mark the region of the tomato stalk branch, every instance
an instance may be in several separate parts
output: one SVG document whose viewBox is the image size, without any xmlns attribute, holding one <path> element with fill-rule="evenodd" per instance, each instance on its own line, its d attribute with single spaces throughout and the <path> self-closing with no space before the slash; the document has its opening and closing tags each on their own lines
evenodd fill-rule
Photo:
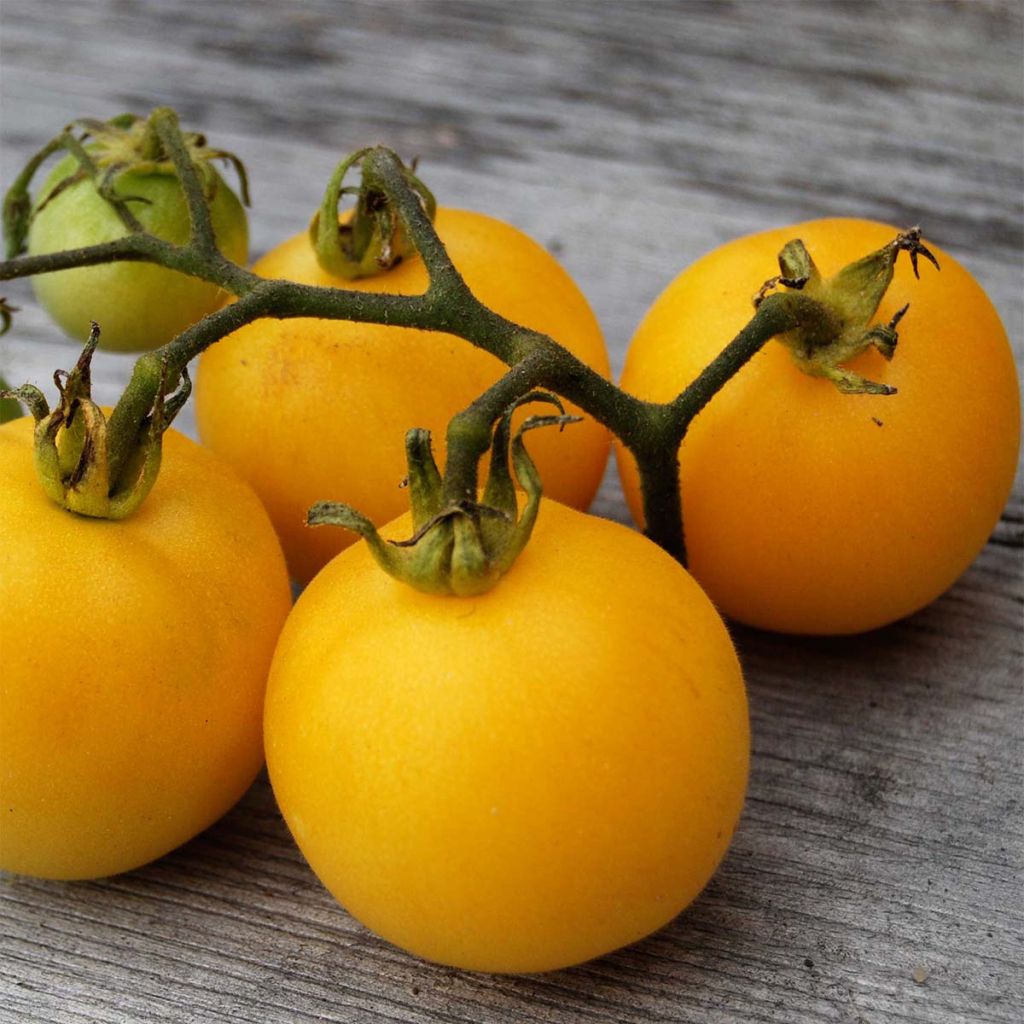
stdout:
<svg viewBox="0 0 1024 1024">
<path fill-rule="evenodd" d="M 687 428 L 712 397 L 770 338 L 815 315 L 815 303 L 794 292 L 766 296 L 750 322 L 693 383 L 669 403 L 650 403 L 624 392 L 549 337 L 503 318 L 476 298 L 449 257 L 405 168 L 393 152 L 380 147 L 367 150 L 362 159 L 363 187 L 378 191 L 397 214 L 403 229 L 427 269 L 429 285 L 423 295 L 411 296 L 313 286 L 262 278 L 226 259 L 216 246 L 202 176 L 172 110 L 155 111 L 151 124 L 176 169 L 186 197 L 192 229 L 189 243 L 179 247 L 141 231 L 97 246 L 42 255 L 18 257 L 0 265 L 0 280 L 119 260 L 149 261 L 217 284 L 238 300 L 198 322 L 163 347 L 141 357 L 109 421 L 110 459 L 115 471 L 132 457 L 132 446 L 162 392 L 175 385 L 188 363 L 220 338 L 259 318 L 319 318 L 394 325 L 453 334 L 504 361 L 510 368 L 507 374 L 449 422 L 444 499 L 452 503 L 476 498 L 478 462 L 490 444 L 494 426 L 517 401 L 539 387 L 552 390 L 600 421 L 632 452 L 640 471 L 646 534 L 683 562 L 685 558 L 677 453 Z"/>
<path fill-rule="evenodd" d="M 179 246 L 147 233 L 138 233 L 90 246 L 48 253 L 18 256 L 0 263 L 0 282 L 113 262 L 148 262 L 214 283 L 235 295 L 243 294 L 263 279 L 232 263 L 218 253 L 208 254 L 198 251 L 191 245 Z"/>
<path fill-rule="evenodd" d="M 90 246 L 56 252 L 15 257 L 0 263 L 0 280 L 6 281 L 69 269 L 113 262 L 132 261 L 152 262 L 167 266 L 175 259 L 170 250 L 176 248 L 150 235 L 131 235 Z"/>
<path fill-rule="evenodd" d="M 686 564 L 685 536 L 681 526 L 683 520 L 682 497 L 680 490 L 678 452 L 691 422 L 740 369 L 772 338 L 794 327 L 801 316 L 814 315 L 810 301 L 794 293 L 779 293 L 768 297 L 762 302 L 753 318 L 693 382 L 669 403 L 649 405 L 645 411 L 641 430 L 626 442 L 637 463 L 644 512 L 645 532 L 682 563 Z"/>
<path fill-rule="evenodd" d="M 692 421 L 740 369 L 771 339 L 820 314 L 820 305 L 796 292 L 770 294 L 761 302 L 752 318 L 739 333 L 687 388 L 668 404 L 673 425 L 680 443 Z"/>
</svg>

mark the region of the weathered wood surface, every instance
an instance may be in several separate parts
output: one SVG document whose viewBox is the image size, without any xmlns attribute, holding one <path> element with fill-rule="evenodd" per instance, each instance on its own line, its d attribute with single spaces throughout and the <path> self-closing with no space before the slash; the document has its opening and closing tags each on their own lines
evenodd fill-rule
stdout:
<svg viewBox="0 0 1024 1024">
<path fill-rule="evenodd" d="M 1 12 L 3 182 L 42 139 L 73 117 L 169 104 L 249 161 L 255 190 L 254 247 L 259 252 L 304 225 L 338 155 L 375 140 L 421 156 L 440 198 L 505 216 L 557 251 L 589 296 L 606 330 L 616 366 L 645 307 L 681 266 L 717 243 L 751 229 L 827 214 L 869 215 L 900 224 L 916 223 L 978 273 L 1021 350 L 1023 10 L 1017 1 L 944 3 L 414 2 L 340 3 L 4 0 Z M 736 630 L 750 685 L 755 747 L 749 804 L 730 856 L 702 898 L 674 924 L 638 946 L 576 969 L 540 977 L 480 977 L 417 962 L 368 935 L 322 891 L 291 843 L 264 780 L 218 826 L 158 864 L 110 881 L 66 886 L 10 877 L 0 884 L 0 1022 L 19 1022 L 635 1022 L 934 1023 L 1018 1021 L 1024 1005 L 1022 903 L 1022 495 L 1019 488 L 990 544 L 952 592 L 914 618 L 860 639 L 811 642 Z M 8 291 L 23 310 L 0 349 L 0 368 L 12 379 L 44 382 L 72 356 L 20 286 Z M 131 361 L 107 356 L 97 367 L 101 397 L 113 400 Z M 610 476 L 598 502 L 600 513 L 625 519 L 622 497 Z"/>
</svg>

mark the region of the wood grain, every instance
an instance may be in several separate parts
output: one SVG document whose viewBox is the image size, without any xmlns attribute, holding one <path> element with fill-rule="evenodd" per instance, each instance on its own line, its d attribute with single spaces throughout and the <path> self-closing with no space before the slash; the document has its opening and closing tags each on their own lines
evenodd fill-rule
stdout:
<svg viewBox="0 0 1024 1024">
<path fill-rule="evenodd" d="M 305 224 L 340 154 L 375 140 L 419 156 L 440 199 L 502 215 L 554 249 L 594 303 L 617 367 L 643 310 L 680 267 L 719 242 L 749 230 L 833 213 L 869 216 L 903 225 L 917 222 L 979 275 L 1022 353 L 1022 194 L 1024 16 L 1018 2 L 773 3 L 586 2 L 226 3 L 5 0 L 0 15 L 3 182 L 46 137 L 71 118 L 169 104 L 249 162 L 254 186 L 254 248 L 260 252 Z M 990 544 L 954 590 L 919 615 L 863 638 L 805 641 L 736 628 L 751 692 L 755 745 L 749 805 L 729 858 L 699 901 L 670 927 L 637 946 L 576 969 L 533 978 L 473 975 L 417 962 L 369 935 L 324 893 L 290 841 L 263 779 L 218 826 L 145 870 L 102 882 L 68 885 L 10 877 L 0 881 L 0 1022 L 18 1022 L 487 1022 L 705 1022 L 709 1024 L 950 1024 L 1018 1021 L 1024 1005 L 1022 899 L 1022 561 L 1024 497 L 1019 486 Z M 8 293 L 23 309 L 0 349 L 0 371 L 41 384 L 73 355 L 19 284 Z M 114 400 L 132 361 L 108 355 L 96 368 L 100 398 Z M 625 521 L 623 498 L 610 475 L 596 510 Z"/>
</svg>

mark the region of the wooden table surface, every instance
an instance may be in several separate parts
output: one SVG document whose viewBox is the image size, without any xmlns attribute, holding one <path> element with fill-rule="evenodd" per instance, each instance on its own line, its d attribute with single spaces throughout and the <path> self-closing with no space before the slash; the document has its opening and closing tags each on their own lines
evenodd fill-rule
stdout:
<svg viewBox="0 0 1024 1024">
<path fill-rule="evenodd" d="M 750 230 L 830 214 L 865 215 L 924 230 L 977 273 L 1022 352 L 1022 9 L 1020 2 L 737 3 L 638 2 L 229 2 L 4 0 L 1 13 L 3 182 L 40 143 L 71 118 L 170 105 L 250 164 L 257 253 L 305 225 L 333 165 L 345 153 L 373 141 L 416 155 L 441 201 L 484 210 L 517 224 L 557 253 L 592 301 L 618 367 L 643 310 L 678 270 L 714 245 Z M 10 877 L 0 882 L 0 1022 L 18 1022 L 561 1022 L 982 1023 L 1022 1020 L 1022 503 L 1021 486 L 976 564 L 947 595 L 913 618 L 862 638 L 808 641 L 735 628 L 749 684 L 755 744 L 748 805 L 729 857 L 698 902 L 665 930 L 634 947 L 576 969 L 534 977 L 490 977 L 424 964 L 382 943 L 349 918 L 319 885 L 292 844 L 263 779 L 219 825 L 153 866 L 107 881 L 67 885 Z M 0 368 L 12 380 L 42 383 L 73 357 L 20 284 L 8 293 L 23 310 L 0 347 Z M 131 359 L 103 356 L 96 368 L 100 397 L 114 400 Z M 601 514 L 627 519 L 615 476 L 609 474 L 596 507 Z"/>
</svg>

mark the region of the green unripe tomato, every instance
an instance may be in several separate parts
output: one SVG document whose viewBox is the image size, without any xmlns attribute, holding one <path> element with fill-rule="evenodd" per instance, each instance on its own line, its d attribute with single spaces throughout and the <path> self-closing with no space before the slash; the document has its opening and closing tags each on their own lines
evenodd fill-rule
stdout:
<svg viewBox="0 0 1024 1024">
<path fill-rule="evenodd" d="M 175 271 L 142 262 L 119 262 L 34 276 L 32 281 L 39 303 L 66 334 L 81 342 L 87 338 L 92 320 L 101 326 L 101 347 L 111 350 L 142 351 L 161 346 L 220 305 L 226 297 L 219 287 Z M 81 180 L 35 210 L 28 237 L 28 252 L 33 255 L 93 245 L 122 237 L 128 232 L 112 205 L 99 194 L 91 180 Z M 117 181 L 116 192 L 123 197 L 139 197 L 148 202 L 130 201 L 128 206 L 147 231 L 171 243 L 182 244 L 188 240 L 190 228 L 186 199 L 176 176 L 163 170 L 152 172 L 127 171 Z M 232 189 L 214 172 L 216 185 L 210 207 L 215 236 L 222 251 L 233 262 L 245 265 L 248 254 L 248 226 L 244 208 Z M 55 167 L 38 195 L 45 198 L 56 184 L 74 172 L 76 163 L 69 156 Z"/>
</svg>

